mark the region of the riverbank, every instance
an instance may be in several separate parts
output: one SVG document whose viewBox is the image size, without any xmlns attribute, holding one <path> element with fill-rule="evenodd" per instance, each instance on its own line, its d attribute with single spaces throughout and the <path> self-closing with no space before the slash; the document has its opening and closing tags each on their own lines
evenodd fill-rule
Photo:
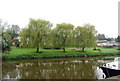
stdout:
<svg viewBox="0 0 120 81">
<path fill-rule="evenodd" d="M 116 50 L 118 48 L 106 48 L 98 47 L 96 48 L 102 50 L 100 51 L 94 51 L 93 48 L 88 48 L 84 49 L 87 51 L 83 52 L 73 51 L 72 48 L 66 48 L 66 51 L 68 52 L 63 52 L 62 49 L 41 49 L 39 50 L 43 52 L 42 53 L 38 53 L 34 52 L 37 50 L 34 48 L 23 48 L 11 47 L 11 51 L 6 54 L 3 54 L 3 60 L 11 60 L 26 59 L 45 59 L 60 58 L 65 58 L 78 57 L 82 57 L 86 58 L 91 57 L 100 57 L 100 56 L 104 57 L 108 56 L 106 57 L 110 56 L 110 57 L 114 56 L 118 56 L 120 55 L 120 51 Z"/>
</svg>

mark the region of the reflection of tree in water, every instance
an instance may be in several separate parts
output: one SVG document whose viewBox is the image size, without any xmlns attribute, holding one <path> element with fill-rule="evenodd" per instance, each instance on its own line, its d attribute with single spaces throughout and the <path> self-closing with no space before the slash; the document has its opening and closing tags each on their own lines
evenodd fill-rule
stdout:
<svg viewBox="0 0 120 81">
<path fill-rule="evenodd" d="M 19 78 L 19 70 L 20 69 L 16 68 L 16 64 L 3 64 L 2 67 L 2 77 L 7 79 L 8 78 Z"/>
<path fill-rule="evenodd" d="M 95 69 L 92 67 L 95 66 L 95 63 L 91 62 L 79 61 L 81 62 L 69 62 L 65 61 L 67 62 L 49 62 L 43 63 L 43 62 L 27 63 L 20 63 L 18 69 L 20 73 L 20 77 L 23 79 L 94 79 L 95 77 L 95 71 L 94 73 Z M 2 71 L 4 71 L 3 77 L 5 77 L 5 75 L 9 75 L 9 72 L 13 72 L 16 68 L 12 65 L 8 65 L 8 66 L 4 66 L 6 67 L 10 66 L 9 67 L 9 69 L 6 68 Z M 12 77 L 10 78 L 14 78 L 16 77 Z M 17 76 L 19 75 L 14 75 Z"/>
</svg>

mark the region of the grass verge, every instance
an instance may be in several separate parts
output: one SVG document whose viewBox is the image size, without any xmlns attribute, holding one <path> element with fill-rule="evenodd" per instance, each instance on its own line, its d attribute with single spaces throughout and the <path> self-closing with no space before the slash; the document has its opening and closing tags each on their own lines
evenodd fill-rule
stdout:
<svg viewBox="0 0 120 81">
<path fill-rule="evenodd" d="M 43 52 L 42 53 L 38 53 L 34 52 L 36 51 L 36 48 L 23 48 L 11 47 L 11 51 L 9 53 L 5 54 L 3 54 L 3 60 L 10 60 L 15 59 L 13 60 L 18 59 L 44 59 L 48 58 L 46 59 L 57 58 L 61 58 L 76 57 L 95 57 L 104 56 L 108 56 L 112 57 L 113 56 L 117 56 L 115 55 L 119 56 L 120 52 L 120 51 L 116 50 L 118 48 L 105 48 L 97 47 L 97 49 L 101 49 L 101 51 L 97 51 L 91 50 L 94 48 L 86 48 L 86 50 L 85 48 L 86 52 L 83 52 L 73 51 L 72 48 L 66 48 L 66 51 L 68 52 L 63 52 L 62 49 L 57 50 L 55 49 L 41 49 L 39 50 Z"/>
</svg>

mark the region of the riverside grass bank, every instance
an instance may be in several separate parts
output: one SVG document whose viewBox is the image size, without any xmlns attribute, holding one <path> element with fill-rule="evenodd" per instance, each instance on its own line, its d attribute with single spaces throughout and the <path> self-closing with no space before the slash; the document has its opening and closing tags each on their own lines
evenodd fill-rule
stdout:
<svg viewBox="0 0 120 81">
<path fill-rule="evenodd" d="M 93 48 L 86 48 L 84 52 L 75 50 L 73 50 L 73 47 L 70 47 L 66 48 L 66 52 L 63 52 L 62 49 L 41 49 L 43 48 L 39 49 L 43 52 L 42 53 L 38 53 L 34 52 L 36 51 L 36 48 L 23 48 L 11 47 L 11 50 L 9 52 L 5 53 L 3 53 L 2 58 L 4 60 L 11 60 L 26 59 L 48 59 L 63 58 L 77 58 L 75 57 L 83 58 L 87 58 L 91 57 L 89 58 L 95 57 L 93 58 L 103 57 L 107 57 L 105 58 L 110 57 L 108 58 L 120 57 L 120 50 L 116 50 L 119 48 L 117 47 L 109 48 L 101 47 L 97 47 L 95 48 L 100 49 L 100 51 L 98 50 L 93 50 Z"/>
</svg>

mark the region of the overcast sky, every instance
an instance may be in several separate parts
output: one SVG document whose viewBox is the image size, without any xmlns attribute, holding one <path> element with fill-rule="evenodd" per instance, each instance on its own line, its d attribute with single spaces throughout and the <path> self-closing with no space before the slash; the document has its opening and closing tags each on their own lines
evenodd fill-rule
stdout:
<svg viewBox="0 0 120 81">
<path fill-rule="evenodd" d="M 58 23 L 67 22 L 65 23 L 70 23 L 76 26 L 81 26 L 85 24 L 85 23 L 89 23 L 95 26 L 95 27 L 98 32 L 99 33 L 104 34 L 108 37 L 117 37 L 118 33 L 118 1 L 120 1 L 120 0 L 0 0 L 0 19 L 4 20 L 2 21 L 6 21 L 10 24 L 16 24 L 20 26 L 22 28 L 27 26 L 29 22 L 29 18 L 33 18 L 38 19 L 38 18 L 43 19 L 50 21 L 50 22 L 53 23 L 54 28 L 56 24 Z"/>
</svg>

